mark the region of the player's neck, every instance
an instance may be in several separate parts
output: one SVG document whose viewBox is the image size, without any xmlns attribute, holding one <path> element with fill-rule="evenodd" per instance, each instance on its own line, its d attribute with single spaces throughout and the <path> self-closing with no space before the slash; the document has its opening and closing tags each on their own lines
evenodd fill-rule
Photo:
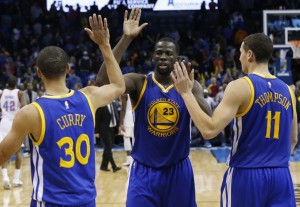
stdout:
<svg viewBox="0 0 300 207">
<path fill-rule="evenodd" d="M 155 80 L 159 83 L 165 88 L 167 88 L 171 85 L 173 84 L 172 80 L 170 75 L 168 76 L 161 75 L 157 73 L 154 75 Z"/>
<path fill-rule="evenodd" d="M 53 83 L 49 84 L 50 83 L 46 84 L 45 82 L 45 95 L 49 95 L 54 96 L 63 95 L 69 93 L 70 91 L 66 86 L 65 84 L 56 84 L 58 83 L 54 84 Z"/>
<path fill-rule="evenodd" d="M 263 76 L 269 76 L 271 75 L 268 68 L 268 64 L 256 64 L 249 67 L 249 74 L 257 74 Z"/>
</svg>

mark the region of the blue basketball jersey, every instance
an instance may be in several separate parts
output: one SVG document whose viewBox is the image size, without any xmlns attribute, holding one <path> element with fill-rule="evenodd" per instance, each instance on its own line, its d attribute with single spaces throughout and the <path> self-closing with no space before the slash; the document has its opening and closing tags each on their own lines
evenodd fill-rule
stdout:
<svg viewBox="0 0 300 207">
<path fill-rule="evenodd" d="M 96 198 L 95 179 L 95 163 L 94 140 L 94 116 L 92 106 L 88 97 L 81 92 L 72 90 L 71 92 L 63 96 L 43 96 L 33 103 L 37 108 L 40 114 L 41 120 L 42 131 L 38 142 L 33 141 L 31 161 L 31 167 L 33 190 L 32 199 L 41 202 L 47 202 L 60 205 L 72 205 L 77 206 L 92 202 Z"/>
<path fill-rule="evenodd" d="M 136 106 L 133 107 L 135 119 L 134 137 L 136 138 L 131 154 L 134 159 L 150 167 L 159 168 L 173 165 L 184 159 L 189 155 L 191 134 L 191 119 L 187 109 L 182 98 L 172 85 L 166 89 L 159 83 L 155 80 L 154 73 L 149 73 L 145 80 L 143 88 Z"/>
<path fill-rule="evenodd" d="M 269 167 L 288 167 L 290 154 L 291 140 L 291 130 L 294 110 L 293 103 L 295 100 L 291 94 L 292 92 L 284 82 L 274 76 L 264 77 L 255 74 L 251 74 L 246 77 L 244 77 L 249 83 L 252 93 L 251 101 L 245 112 L 237 115 L 232 122 L 232 147 L 229 164 L 230 167 L 250 168 Z"/>
</svg>

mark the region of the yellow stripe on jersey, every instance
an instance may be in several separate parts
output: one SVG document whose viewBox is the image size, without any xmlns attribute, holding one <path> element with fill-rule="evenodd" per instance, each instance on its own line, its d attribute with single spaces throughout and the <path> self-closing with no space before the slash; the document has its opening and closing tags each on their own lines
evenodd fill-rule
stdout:
<svg viewBox="0 0 300 207">
<path fill-rule="evenodd" d="M 33 143 L 37 146 L 39 146 L 42 142 L 44 138 L 45 132 L 45 118 L 44 113 L 42 109 L 38 103 L 36 102 L 31 103 L 38 109 L 41 119 L 41 133 L 39 138 L 37 142 L 33 139 L 32 140 Z"/>
<path fill-rule="evenodd" d="M 147 76 L 145 76 L 145 80 L 140 94 L 138 100 L 136 104 L 132 109 L 133 110 L 135 110 L 137 107 L 140 101 L 141 100 L 146 89 L 147 84 L 148 80 L 147 81 Z"/>
<path fill-rule="evenodd" d="M 251 98 L 249 104 L 244 112 L 237 114 L 236 117 L 241 117 L 248 113 L 253 104 L 254 98 L 254 88 L 251 80 L 247 77 L 242 77 L 246 80 L 247 80 L 248 83 L 251 91 Z"/>
<path fill-rule="evenodd" d="M 85 96 L 87 100 L 91 111 L 93 116 L 93 120 L 94 126 L 95 128 L 95 113 L 94 108 L 90 99 L 83 91 L 78 91 L 80 92 Z"/>
<path fill-rule="evenodd" d="M 154 73 L 152 73 L 152 80 L 161 88 L 163 92 L 167 92 L 172 88 L 175 86 L 173 84 L 171 85 L 166 89 L 155 79 Z"/>
<path fill-rule="evenodd" d="M 273 75 L 265 75 L 255 72 L 256 73 L 252 73 L 259 76 L 263 78 L 275 79 L 277 77 Z"/>
<path fill-rule="evenodd" d="M 296 111 L 296 104 L 295 95 L 292 89 L 287 85 L 288 88 L 292 99 L 293 110 L 293 114 L 294 116 L 297 112 Z"/>
<path fill-rule="evenodd" d="M 61 95 L 56 95 L 58 96 L 52 95 L 54 96 L 50 95 L 43 95 L 42 97 L 53 99 L 56 99 L 69 97 L 73 95 L 74 94 L 74 90 L 71 90 L 69 93 Z"/>
</svg>

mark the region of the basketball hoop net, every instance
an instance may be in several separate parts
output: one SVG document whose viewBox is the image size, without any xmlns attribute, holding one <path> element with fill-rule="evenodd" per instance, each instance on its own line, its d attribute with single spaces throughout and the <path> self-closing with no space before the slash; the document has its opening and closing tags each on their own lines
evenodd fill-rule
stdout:
<svg viewBox="0 0 300 207">
<path fill-rule="evenodd" d="M 293 59 L 300 59 L 300 40 L 290 40 L 289 43 L 293 52 Z"/>
</svg>

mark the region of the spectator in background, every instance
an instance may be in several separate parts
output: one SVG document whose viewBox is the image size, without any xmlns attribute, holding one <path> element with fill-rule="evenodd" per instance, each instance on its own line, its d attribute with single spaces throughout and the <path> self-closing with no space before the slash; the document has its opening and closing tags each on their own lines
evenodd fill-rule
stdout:
<svg viewBox="0 0 300 207">
<path fill-rule="evenodd" d="M 8 52 L 5 52 L 6 57 L 5 60 L 4 64 L 2 66 L 1 71 L 2 69 L 2 73 L 6 79 L 7 81 L 10 76 L 15 74 L 15 67 L 13 63 L 12 58 Z"/>
<path fill-rule="evenodd" d="M 211 0 L 210 4 L 209 2 L 209 7 L 210 11 L 216 11 L 217 7 L 217 3 L 214 2 L 214 0 Z"/>
<path fill-rule="evenodd" d="M 81 82 L 76 82 L 74 86 L 74 90 L 79 90 L 83 87 Z"/>
<path fill-rule="evenodd" d="M 216 104 L 213 98 L 209 96 L 209 92 L 208 89 L 204 89 L 203 92 L 204 97 L 209 106 L 212 111 L 213 111 L 216 105 Z M 205 140 L 204 138 L 204 144 L 203 146 L 207 148 L 213 147 L 212 146 L 212 145 L 210 141 L 209 140 Z"/>
<path fill-rule="evenodd" d="M 118 167 L 115 162 L 113 156 L 112 150 L 115 133 L 115 128 L 117 124 L 116 113 L 116 112 L 112 103 L 111 103 L 106 106 L 98 108 L 95 115 L 96 120 L 95 133 L 102 141 L 103 142 L 104 148 L 102 156 L 102 161 L 100 166 L 100 170 L 105 171 L 109 171 L 111 170 L 107 167 L 110 163 L 113 171 L 114 172 L 121 170 L 121 167 Z"/>
<path fill-rule="evenodd" d="M 74 89 L 76 84 L 79 83 L 82 85 L 82 82 L 80 77 L 76 75 L 75 71 L 72 69 L 71 68 L 69 75 L 69 77 L 67 79 L 67 87 L 70 89 Z"/>
<path fill-rule="evenodd" d="M 206 101 L 210 107 L 211 110 L 213 111 L 216 105 L 216 103 L 214 99 L 214 97 L 213 99 L 210 95 L 209 97 L 209 91 L 208 89 L 204 89 L 203 92 L 204 97 Z"/>
<path fill-rule="evenodd" d="M 80 76 L 83 83 L 83 85 L 87 85 L 86 84 L 88 80 L 87 76 L 88 77 L 92 69 L 93 62 L 92 61 L 89 55 L 88 51 L 84 50 L 86 51 L 83 51 L 82 56 L 78 61 L 78 65 L 80 73 Z"/>
<path fill-rule="evenodd" d="M 220 85 L 217 83 L 217 78 L 213 76 L 210 78 L 210 83 L 207 87 L 207 89 L 209 89 L 211 91 L 210 96 L 214 98 L 218 92 L 219 88 Z"/>
<path fill-rule="evenodd" d="M 233 80 L 234 80 L 232 76 L 232 73 L 230 68 L 227 68 L 225 73 L 222 77 L 221 79 L 222 79 L 223 84 L 226 83 L 227 83 L 227 84 Z"/>
<path fill-rule="evenodd" d="M 126 64 L 122 69 L 122 73 L 124 74 L 131 73 L 135 72 L 135 69 L 132 65 L 130 60 L 128 60 L 127 59 Z"/>
</svg>

